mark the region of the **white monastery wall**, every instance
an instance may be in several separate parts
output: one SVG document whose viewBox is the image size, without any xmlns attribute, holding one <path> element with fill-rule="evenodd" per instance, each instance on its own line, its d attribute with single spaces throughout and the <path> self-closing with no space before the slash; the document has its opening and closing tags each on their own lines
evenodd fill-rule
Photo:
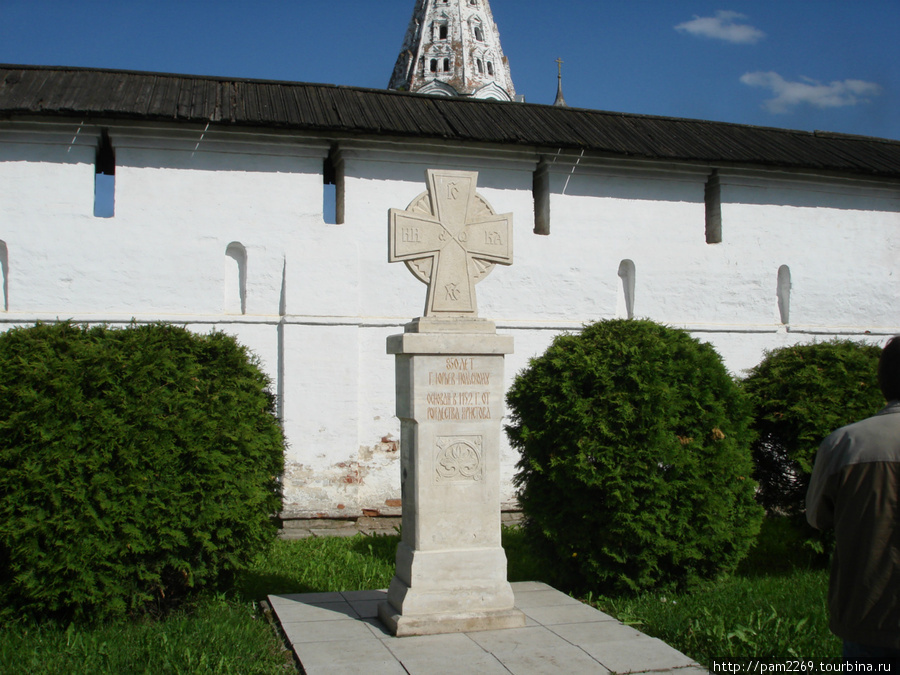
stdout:
<svg viewBox="0 0 900 675">
<path fill-rule="evenodd" d="M 900 187 L 895 183 L 807 174 L 719 167 L 722 243 L 706 243 L 705 187 L 712 167 L 590 158 L 559 152 L 550 161 L 550 235 L 534 235 L 533 174 L 541 157 L 531 151 L 358 140 L 340 143 L 344 201 L 344 224 L 325 224 L 323 213 L 323 165 L 332 142 L 288 133 L 210 132 L 202 127 L 122 124 L 108 130 L 116 156 L 114 218 L 93 216 L 95 159 L 99 128 L 64 122 L 0 123 L 0 253 L 6 252 L 1 322 L 5 327 L 59 319 L 99 323 L 170 321 L 200 332 L 219 329 L 233 334 L 259 356 L 275 387 L 289 443 L 285 479 L 285 516 L 399 514 L 399 423 L 394 415 L 394 367 L 384 340 L 423 311 L 426 291 L 401 264 L 387 264 L 387 212 L 407 205 L 424 190 L 427 168 L 477 170 L 479 191 L 498 213 L 514 213 L 514 265 L 497 269 L 478 286 L 479 312 L 515 338 L 517 352 L 506 359 L 508 382 L 559 333 L 598 319 L 634 315 L 681 327 L 714 344 L 736 375 L 758 363 L 766 349 L 840 335 L 879 343 L 900 330 L 897 309 L 900 298 Z M 504 444 L 502 451 L 503 502 L 512 504 L 515 453 Z"/>
</svg>

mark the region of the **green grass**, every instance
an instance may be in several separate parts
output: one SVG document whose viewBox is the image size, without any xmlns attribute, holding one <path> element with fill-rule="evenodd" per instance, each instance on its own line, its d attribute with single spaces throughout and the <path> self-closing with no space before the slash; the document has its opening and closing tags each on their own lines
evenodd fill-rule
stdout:
<svg viewBox="0 0 900 675">
<path fill-rule="evenodd" d="M 705 665 L 714 657 L 785 657 L 828 658 L 841 656 L 841 642 L 828 631 L 825 598 L 829 574 L 823 570 L 796 570 L 788 575 L 769 577 L 734 577 L 704 584 L 686 593 L 647 593 L 631 598 L 615 598 L 601 597 L 594 600 L 595 606 L 644 632 L 659 638 Z"/>
<path fill-rule="evenodd" d="M 829 632 L 826 599 L 828 584 L 827 561 L 812 551 L 806 543 L 807 534 L 784 519 L 766 519 L 757 544 L 732 577 L 706 582 L 683 593 L 647 593 L 630 597 L 600 597 L 591 599 L 595 606 L 651 635 L 657 637 L 705 665 L 714 657 L 775 657 L 836 658 L 841 656 L 841 641 Z"/>
<path fill-rule="evenodd" d="M 204 673 L 252 675 L 296 673 L 289 654 L 283 651 L 280 643 L 256 604 L 269 594 L 385 588 L 393 575 L 394 553 L 399 537 L 356 537 L 348 539 L 328 538 L 276 542 L 252 567 L 237 576 L 231 593 L 205 596 L 162 618 L 143 617 L 134 621 L 90 627 L 73 625 L 19 623 L 0 629 L 0 673 L 90 675 L 136 673 L 161 674 Z"/>
<path fill-rule="evenodd" d="M 237 576 L 231 593 L 204 596 L 162 618 L 143 617 L 133 621 L 95 626 L 19 623 L 0 628 L 0 674 L 68 673 L 86 675 L 136 673 L 160 674 L 203 673 L 253 675 L 297 672 L 256 603 L 270 594 L 385 588 L 393 575 L 394 553 L 399 537 L 356 537 L 348 539 L 328 538 L 276 542 L 252 567 Z"/>
<path fill-rule="evenodd" d="M 0 633 L 0 672 L 6 674 L 117 674 L 144 673 L 153 674 L 210 673 L 244 675 L 291 673 L 293 668 L 269 626 L 253 604 L 219 596 L 200 599 L 192 607 L 179 610 L 160 620 L 149 618 L 94 627 L 20 624 L 6 627 Z"/>
<path fill-rule="evenodd" d="M 397 536 L 358 537 L 277 541 L 251 568 L 238 575 L 230 593 L 205 596 L 161 618 L 143 617 L 133 621 L 91 627 L 20 623 L 0 628 L 0 670 L 4 675 L 22 673 L 112 674 L 133 673 L 196 673 L 285 674 L 296 670 L 256 603 L 268 594 L 386 588 L 393 574 Z M 766 521 L 757 547 L 734 576 L 705 583 L 685 593 L 648 593 L 638 596 L 588 597 L 592 604 L 706 664 L 711 657 L 770 656 L 831 657 L 840 655 L 840 641 L 828 632 L 825 602 L 828 575 L 821 561 L 803 547 L 803 537 L 782 521 Z M 510 581 L 537 580 L 551 582 L 552 578 L 532 554 L 522 530 L 504 530 L 503 541 L 508 556 Z"/>
<path fill-rule="evenodd" d="M 259 600 L 270 594 L 356 590 L 386 588 L 394 574 L 395 550 L 400 536 L 358 536 L 350 538 L 312 538 L 295 541 L 276 541 L 266 556 L 261 557 L 257 564 L 237 579 L 236 590 L 245 598 Z"/>
</svg>

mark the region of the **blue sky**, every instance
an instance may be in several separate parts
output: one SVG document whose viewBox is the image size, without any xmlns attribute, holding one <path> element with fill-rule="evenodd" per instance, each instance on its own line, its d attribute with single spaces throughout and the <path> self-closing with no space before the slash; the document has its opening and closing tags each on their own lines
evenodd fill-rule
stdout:
<svg viewBox="0 0 900 675">
<path fill-rule="evenodd" d="M 900 139 L 900 0 L 552 0 L 490 0 L 517 91 L 533 103 L 552 103 L 556 92 L 557 58 L 563 59 L 563 88 L 569 106 L 810 130 L 816 129 Z M 151 0 L 0 0 L 0 62 L 77 66 L 315 82 L 378 88 L 387 85 L 415 0 Z"/>
</svg>

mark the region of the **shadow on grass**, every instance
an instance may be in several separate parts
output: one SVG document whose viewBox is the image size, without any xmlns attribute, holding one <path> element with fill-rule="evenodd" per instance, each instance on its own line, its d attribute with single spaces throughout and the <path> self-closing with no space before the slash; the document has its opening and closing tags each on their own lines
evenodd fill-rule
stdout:
<svg viewBox="0 0 900 675">
<path fill-rule="evenodd" d="M 770 517 L 764 519 L 761 530 L 755 543 L 744 560 L 740 563 L 736 572 L 739 576 L 754 577 L 788 575 L 798 570 L 817 570 L 827 568 L 829 555 L 813 550 L 813 542 L 818 542 L 828 549 L 828 540 L 817 533 L 803 521 L 788 517 Z"/>
<path fill-rule="evenodd" d="M 538 555 L 524 529 L 519 527 L 513 528 L 504 528 L 502 534 L 502 542 L 507 558 L 507 577 L 510 582 L 529 581 L 539 581 L 552 585 L 559 583 L 550 572 L 547 566 Z"/>
<path fill-rule="evenodd" d="M 535 554 L 525 532 L 519 528 L 508 528 L 504 527 L 502 531 L 502 545 L 506 553 L 508 566 L 507 577 L 509 581 L 543 581 L 549 584 L 551 577 L 546 572 L 546 567 Z M 374 535 L 354 538 L 350 549 L 362 555 L 393 565 L 395 561 L 396 549 L 401 537 L 397 535 Z"/>
<path fill-rule="evenodd" d="M 502 531 L 502 545 L 506 553 L 508 566 L 507 576 L 510 581 L 540 581 L 551 583 L 553 578 L 547 572 L 547 567 L 536 555 L 524 530 L 517 527 L 513 528 L 504 527 Z M 362 557 L 393 566 L 395 562 L 397 546 L 401 539 L 400 535 L 377 535 L 352 537 L 349 541 L 349 549 Z"/>
<path fill-rule="evenodd" d="M 369 535 L 352 538 L 350 548 L 355 552 L 364 556 L 369 556 L 378 561 L 394 565 L 397 545 L 400 541 L 400 535 L 377 534 Z"/>
<path fill-rule="evenodd" d="M 233 585 L 233 589 L 240 601 L 255 602 L 263 601 L 268 595 L 278 595 L 313 592 L 317 590 L 307 584 L 299 582 L 293 577 L 281 573 L 257 570 L 242 570 L 237 573 Z"/>
<path fill-rule="evenodd" d="M 828 534 L 823 537 L 804 523 L 784 517 L 766 517 L 756 542 L 735 572 L 735 576 L 751 578 L 788 576 L 797 572 L 822 570 L 828 567 L 830 555 L 814 550 L 813 545 L 816 541 L 829 550 Z M 503 544 L 508 560 L 508 580 L 513 581 L 540 581 L 552 585 L 565 592 L 577 592 L 576 588 L 568 588 L 565 583 L 556 573 L 556 569 L 541 556 L 523 528 L 503 528 Z"/>
</svg>

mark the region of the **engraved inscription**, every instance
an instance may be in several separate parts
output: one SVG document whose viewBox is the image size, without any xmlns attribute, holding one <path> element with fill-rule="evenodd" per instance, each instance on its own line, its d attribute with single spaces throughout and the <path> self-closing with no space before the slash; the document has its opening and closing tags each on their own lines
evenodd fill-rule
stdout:
<svg viewBox="0 0 900 675">
<path fill-rule="evenodd" d="M 484 476 L 483 447 L 483 436 L 450 436 L 436 438 L 435 459 L 435 483 L 481 481 Z"/>
<path fill-rule="evenodd" d="M 486 372 L 435 372 L 429 372 L 429 385 L 446 386 L 462 385 L 464 386 L 473 385 L 490 386 L 490 373 Z"/>
<path fill-rule="evenodd" d="M 431 421 L 475 421 L 491 419 L 491 392 L 479 387 L 490 387 L 491 372 L 475 370 L 476 363 L 473 357 L 447 357 L 444 361 L 444 370 L 428 371 L 428 385 L 439 388 L 426 394 L 426 418 Z"/>
</svg>

